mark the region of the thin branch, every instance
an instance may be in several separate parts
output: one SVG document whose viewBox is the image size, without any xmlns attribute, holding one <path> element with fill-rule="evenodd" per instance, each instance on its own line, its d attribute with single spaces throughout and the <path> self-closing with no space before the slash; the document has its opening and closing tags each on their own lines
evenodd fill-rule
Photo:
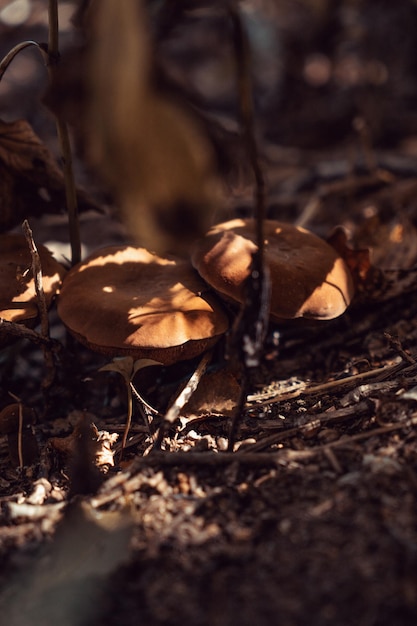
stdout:
<svg viewBox="0 0 417 626">
<path fill-rule="evenodd" d="M 255 208 L 257 244 L 262 265 L 264 250 L 264 243 L 263 222 L 266 213 L 265 182 L 259 159 L 255 127 L 255 117 L 253 101 L 253 90 L 251 76 L 252 69 L 250 44 L 237 5 L 232 1 L 228 8 L 233 27 L 236 69 L 237 69 L 237 81 L 239 100 L 239 112 L 243 137 L 246 143 L 246 148 L 255 180 L 256 187 Z"/>
<path fill-rule="evenodd" d="M 42 335 L 20 323 L 12 322 L 0 317 L 0 335 L 3 331 L 6 336 L 10 335 L 17 338 L 29 340 L 36 345 L 43 346 L 48 346 L 52 351 L 56 353 L 62 350 L 62 344 L 57 340 L 42 336 Z"/>
<path fill-rule="evenodd" d="M 167 427 L 177 419 L 182 409 L 187 403 L 196 389 L 200 381 L 206 370 L 212 356 L 212 351 L 208 351 L 202 358 L 196 369 L 186 384 L 177 396 L 165 415 L 163 420 L 160 425 L 159 430 L 154 445 L 154 450 L 158 450 L 161 444 Z"/>
<path fill-rule="evenodd" d="M 27 220 L 25 219 L 22 224 L 22 229 L 30 250 L 32 262 L 32 272 L 34 280 L 41 325 L 41 334 L 45 337 L 49 337 L 49 330 L 48 309 L 44 292 L 42 270 L 40 257 L 34 240 L 32 231 Z"/>
<path fill-rule="evenodd" d="M 41 326 L 41 334 L 45 339 L 49 339 L 49 329 L 48 310 L 43 285 L 42 270 L 40 257 L 34 240 L 32 231 L 27 220 L 23 221 L 22 228 L 30 250 L 32 261 L 32 272 L 34 281 Z M 55 377 L 55 366 L 52 352 L 48 343 L 43 345 L 44 358 L 47 371 L 47 375 L 43 383 L 44 388 L 49 388 Z"/>
<path fill-rule="evenodd" d="M 272 404 L 295 399 L 301 396 L 322 394 L 336 390 L 343 390 L 347 387 L 355 386 L 362 381 L 374 378 L 379 382 L 383 381 L 398 373 L 405 374 L 416 372 L 417 366 L 415 362 L 407 367 L 404 361 L 394 365 L 390 365 L 363 372 L 337 380 L 330 381 L 325 383 L 309 386 L 301 385 L 293 391 L 285 392 L 279 392 L 269 396 L 268 399 L 262 400 L 265 394 L 255 394 L 248 397 L 248 407 L 258 407 L 267 406 Z"/>
<path fill-rule="evenodd" d="M 72 265 L 78 263 L 81 259 L 81 244 L 78 215 L 78 203 L 73 169 L 71 145 L 67 126 L 59 115 L 55 115 L 57 133 L 62 155 L 65 186 L 66 201 L 68 213 Z M 8 67 L 18 53 L 27 48 L 33 46 L 40 51 L 47 66 L 51 84 L 53 84 L 55 75 L 58 70 L 59 54 L 59 32 L 57 0 L 48 0 L 49 32 L 47 50 L 45 45 L 31 40 L 20 43 L 9 51 L 0 63 L 0 82 Z"/>
<path fill-rule="evenodd" d="M 301 450 L 282 449 L 278 451 L 260 453 L 241 451 L 235 452 L 155 452 L 150 455 L 136 459 L 131 465 L 126 473 L 128 476 L 132 476 L 144 467 L 173 467 L 182 465 L 199 467 L 204 466 L 215 466 L 219 467 L 233 463 L 257 467 L 277 465 L 289 459 L 293 460 L 309 458 L 319 453 L 323 453 L 324 449 L 341 448 L 354 442 L 364 440 L 373 436 L 378 436 L 416 426 L 417 422 L 417 413 L 410 418 L 403 422 L 373 429 L 323 445 Z M 118 475 L 119 483 L 122 476 Z"/>
<path fill-rule="evenodd" d="M 57 133 L 62 155 L 65 184 L 66 201 L 68 213 L 70 242 L 71 248 L 71 260 L 73 266 L 81 260 L 81 244 L 78 214 L 78 205 L 73 167 L 71 145 L 67 125 L 57 113 L 55 116 Z M 49 0 L 48 6 L 49 24 L 48 57 L 48 71 L 51 84 L 54 84 L 54 78 L 59 69 L 59 33 L 57 0 Z"/>
<path fill-rule="evenodd" d="M 47 53 L 45 49 L 45 46 L 35 41 L 29 40 L 20 43 L 13 47 L 5 56 L 0 63 L 0 82 L 3 77 L 5 72 L 8 68 L 10 64 L 19 53 L 23 50 L 29 47 L 33 47 L 37 48 L 40 52 L 44 61 L 48 60 L 47 59 Z"/>
<path fill-rule="evenodd" d="M 156 440 L 156 435 L 153 431 L 151 426 L 154 416 L 161 416 L 161 414 L 155 409 L 142 397 L 134 386 L 132 381 L 130 381 L 130 387 L 132 392 L 138 403 L 140 412 L 146 425 L 147 431 L 152 441 L 155 442 Z"/>
<path fill-rule="evenodd" d="M 303 424 L 299 424 L 293 428 L 282 429 L 278 432 L 266 436 L 251 444 L 241 451 L 242 454 L 257 452 L 276 444 L 296 436 L 306 434 L 315 429 L 319 429 L 325 425 L 338 423 L 348 419 L 361 417 L 365 415 L 369 412 L 369 406 L 366 400 L 352 406 L 336 410 L 331 412 L 313 416 L 311 420 Z"/>
</svg>

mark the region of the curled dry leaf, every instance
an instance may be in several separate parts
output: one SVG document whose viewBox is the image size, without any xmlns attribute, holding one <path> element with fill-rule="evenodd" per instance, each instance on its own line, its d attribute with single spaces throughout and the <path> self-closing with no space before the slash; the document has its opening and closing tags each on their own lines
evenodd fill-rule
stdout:
<svg viewBox="0 0 417 626">
<path fill-rule="evenodd" d="M 219 201 L 217 180 L 213 172 L 213 160 L 209 142 L 193 117 L 175 102 L 159 94 L 151 85 L 151 47 L 145 13 L 140 2 L 103 0 L 96 4 L 93 22 L 95 29 L 90 61 L 91 99 L 89 121 L 94 133 L 92 144 L 92 156 L 116 194 L 127 221 L 138 240 L 146 243 L 147 247 L 158 251 L 185 249 L 189 241 L 207 230 L 212 211 Z"/>
<path fill-rule="evenodd" d="M 348 246 L 346 231 L 341 227 L 336 227 L 333 232 L 328 238 L 327 243 L 335 249 L 344 260 L 351 273 L 355 283 L 355 287 L 359 289 L 367 283 L 373 272 L 370 257 L 370 249 L 363 249 L 355 250 Z"/>
<path fill-rule="evenodd" d="M 58 213 L 65 208 L 65 192 L 63 175 L 52 155 L 26 121 L 20 120 L 9 123 L 0 120 L 0 232 L 4 232 L 14 227 L 30 216 L 38 217 L 46 213 Z M 93 201 L 87 198 L 84 194 L 80 193 L 79 198 L 80 209 L 97 208 Z"/>
</svg>

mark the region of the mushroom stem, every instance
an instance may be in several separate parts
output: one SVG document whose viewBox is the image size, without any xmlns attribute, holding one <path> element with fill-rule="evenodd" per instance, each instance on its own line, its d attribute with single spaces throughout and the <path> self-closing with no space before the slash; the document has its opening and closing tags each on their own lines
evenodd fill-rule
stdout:
<svg viewBox="0 0 417 626">
<path fill-rule="evenodd" d="M 131 426 L 133 410 L 133 400 L 132 389 L 130 381 L 128 381 L 126 386 L 127 390 L 127 415 L 125 427 L 121 444 L 120 459 L 122 461 L 123 453 L 124 449 L 125 449 L 129 432 Z"/>
</svg>

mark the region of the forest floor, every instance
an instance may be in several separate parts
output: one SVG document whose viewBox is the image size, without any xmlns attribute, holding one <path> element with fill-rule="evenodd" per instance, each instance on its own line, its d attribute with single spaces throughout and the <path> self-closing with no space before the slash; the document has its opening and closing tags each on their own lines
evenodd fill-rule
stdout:
<svg viewBox="0 0 417 626">
<path fill-rule="evenodd" d="M 314 149 L 283 147 L 268 139 L 263 146 L 264 169 L 268 184 L 268 217 L 300 223 L 326 238 L 337 224 L 348 229 L 352 246 L 372 249 L 372 261 L 391 283 L 388 289 L 359 298 L 340 319 L 311 326 L 270 327 L 264 362 L 255 375 L 241 419 L 235 453 L 226 453 L 229 422 L 239 389 L 233 374 L 225 366 L 220 343 L 209 371 L 171 429 L 167 433 L 161 451 L 148 454 L 157 420 L 136 400 L 127 448 L 120 457 L 120 441 L 126 424 L 126 389 L 121 375 L 99 370 L 107 361 L 68 338 L 54 310 L 51 314 L 52 336 L 64 344 L 55 384 L 46 395 L 42 388 L 45 366 L 41 350 L 23 341 L 4 349 L 0 356 L 2 407 L 12 393 L 37 411 L 35 462 L 22 468 L 16 467 L 16 443 L 0 436 L 0 608 L 3 621 L 11 626 L 62 624 L 176 626 L 243 626 L 298 625 L 414 626 L 417 618 L 417 279 L 414 274 L 417 257 L 417 148 L 413 132 L 393 147 L 373 150 L 356 140 Z M 198 360 L 180 365 L 142 369 L 133 380 L 135 387 L 162 416 L 180 387 L 198 367 Z M 73 443 L 86 426 L 97 429 L 103 455 L 116 433 L 114 465 L 105 457 L 106 474 L 90 477 Z M 124 242 L 124 229 L 112 216 L 90 213 L 82 218 L 82 237 L 87 250 L 108 242 Z M 45 216 L 33 222 L 35 238 L 58 248 L 66 243 L 63 218 Z M 245 215 L 250 209 L 250 189 L 235 189 L 229 212 Z M 352 169 L 352 153 L 360 155 L 362 165 Z M 43 129 L 43 119 L 31 114 L 31 122 Z M 91 487 L 88 480 L 98 480 L 91 495 L 81 495 Z M 21 98 L 11 95 L 8 109 Z"/>
</svg>

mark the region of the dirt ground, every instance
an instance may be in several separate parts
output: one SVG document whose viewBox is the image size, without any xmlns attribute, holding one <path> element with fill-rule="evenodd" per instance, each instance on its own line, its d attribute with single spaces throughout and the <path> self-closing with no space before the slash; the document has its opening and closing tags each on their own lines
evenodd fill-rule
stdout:
<svg viewBox="0 0 417 626">
<path fill-rule="evenodd" d="M 40 348 L 22 340 L 0 352 L 1 408 L 10 403 L 11 393 L 37 412 L 26 449 L 33 461 L 19 468 L 16 438 L 0 436 L 0 606 L 3 622 L 12 626 L 63 624 L 176 626 L 295 625 L 412 626 L 417 620 L 417 233 L 417 151 L 415 47 L 417 9 L 414 2 L 342 2 L 339 8 L 301 0 L 297 3 L 247 2 L 269 48 L 260 47 L 255 84 L 261 135 L 262 166 L 267 180 L 268 217 L 298 223 L 326 238 L 338 224 L 347 229 L 351 249 L 369 249 L 378 280 L 356 298 L 345 314 L 336 320 L 310 325 L 270 326 L 262 365 L 254 375 L 241 418 L 235 453 L 226 452 L 231 413 L 240 388 L 223 357 L 224 343 L 222 339 L 192 399 L 166 434 L 161 451 L 151 451 L 152 436 L 177 392 L 198 367 L 199 359 L 179 365 L 142 369 L 132 380 L 146 405 L 136 399 L 127 448 L 120 458 L 120 444 L 127 416 L 126 386 L 120 374 L 98 370 L 108 361 L 69 338 L 54 309 L 50 315 L 53 337 L 63 345 L 57 364 L 57 379 L 47 395 L 42 388 L 46 365 Z M 178 40 L 164 39 L 161 49 L 182 82 L 192 79 L 210 109 L 230 113 L 230 77 L 223 78 L 212 56 L 226 41 L 218 15 L 190 13 Z M 29 121 L 54 153 L 57 148 L 50 116 L 38 102 L 43 86 L 27 51 L 6 84 L 0 83 L 0 117 L 8 121 L 22 117 Z M 224 149 L 233 166 L 224 174 L 231 196 L 225 216 L 251 214 L 254 192 L 241 151 L 231 139 Z M 126 231 L 112 214 L 88 212 L 81 217 L 84 251 L 127 240 Z M 2 27 L 1 54 L 23 38 L 45 38 L 45 3 L 38 0 L 22 24 Z M 68 242 L 64 217 L 45 215 L 32 221 L 35 238 L 64 253 Z M 107 456 L 95 474 L 88 459 L 91 438 Z M 71 44 L 71 26 L 63 34 L 64 47 Z M 63 2 L 68 14 L 75 3 Z"/>
</svg>

